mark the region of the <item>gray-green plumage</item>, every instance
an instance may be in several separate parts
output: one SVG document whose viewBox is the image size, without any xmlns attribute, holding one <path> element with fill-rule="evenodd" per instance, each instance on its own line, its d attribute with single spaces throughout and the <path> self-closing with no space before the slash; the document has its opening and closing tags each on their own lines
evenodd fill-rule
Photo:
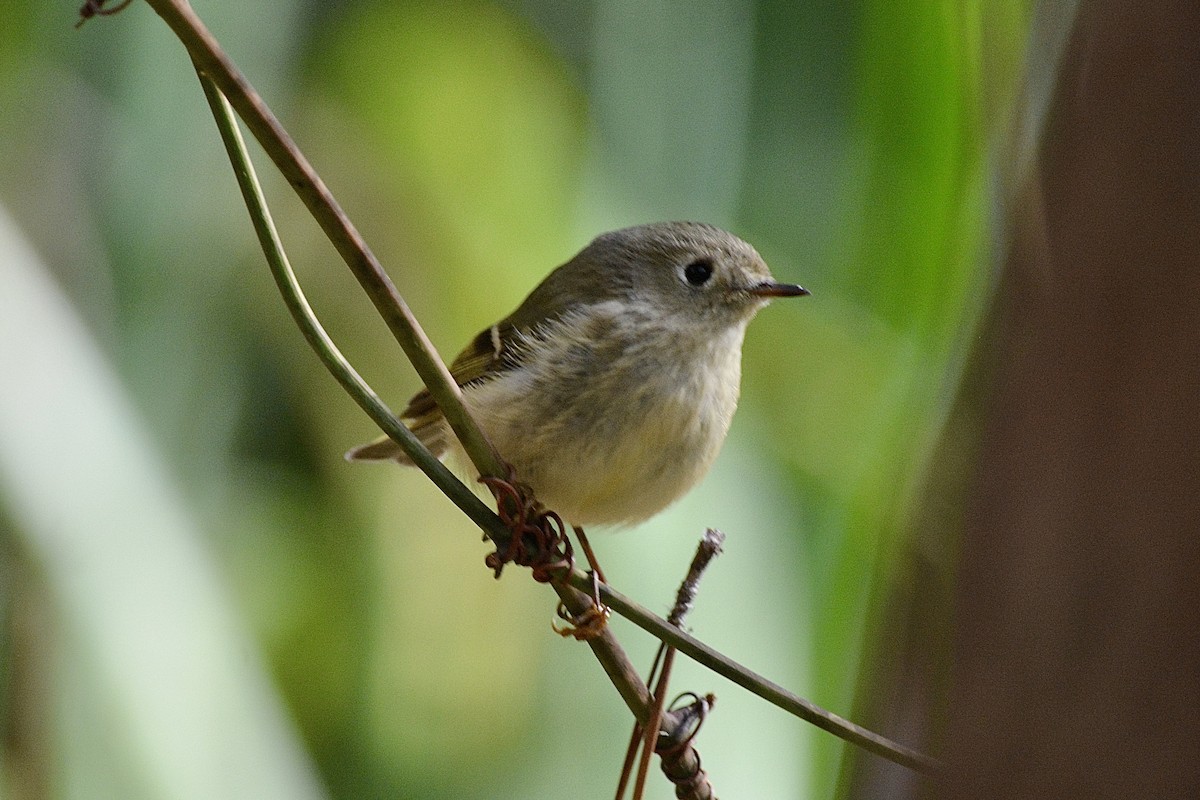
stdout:
<svg viewBox="0 0 1200 800">
<path fill-rule="evenodd" d="M 776 283 L 754 249 L 733 235 L 707 224 L 676 222 L 640 226 L 603 234 L 545 279 L 512 314 L 476 336 L 451 364 L 451 374 L 463 389 L 464 401 L 502 456 L 513 464 L 519 478 L 532 486 L 539 499 L 573 524 L 628 524 L 652 516 L 690 488 L 709 468 L 723 441 L 738 398 L 741 341 L 747 323 L 770 297 L 806 294 L 800 287 Z M 430 396 L 424 390 L 413 397 L 402 416 L 423 443 L 438 456 L 459 446 Z M 350 460 L 409 460 L 391 440 L 383 439 L 348 452 Z"/>
</svg>

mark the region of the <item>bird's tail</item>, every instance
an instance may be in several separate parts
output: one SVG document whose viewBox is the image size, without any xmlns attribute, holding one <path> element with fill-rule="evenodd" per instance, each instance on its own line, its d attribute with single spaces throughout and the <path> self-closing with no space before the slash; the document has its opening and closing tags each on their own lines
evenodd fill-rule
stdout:
<svg viewBox="0 0 1200 800">
<path fill-rule="evenodd" d="M 394 461 L 405 466 L 412 466 L 413 462 L 398 444 L 389 437 L 385 436 L 370 442 L 353 448 L 346 452 L 345 459 L 351 462 Z M 447 450 L 449 436 L 444 421 L 439 418 L 411 426 L 410 429 L 432 454 L 440 458 Z"/>
</svg>

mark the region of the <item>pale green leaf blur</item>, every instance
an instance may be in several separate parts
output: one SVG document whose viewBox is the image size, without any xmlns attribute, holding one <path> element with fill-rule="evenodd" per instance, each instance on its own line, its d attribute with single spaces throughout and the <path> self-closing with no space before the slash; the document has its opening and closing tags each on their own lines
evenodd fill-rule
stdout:
<svg viewBox="0 0 1200 800">
<path fill-rule="evenodd" d="M 0 26 L 0 536 L 0 798 L 379 798 L 610 797 L 631 720 L 586 648 L 552 634 L 553 594 L 514 568 L 493 582 L 477 532 L 417 472 L 345 464 L 341 452 L 377 434 L 307 349 L 274 292 L 188 59 L 146 4 L 74 29 L 75 4 L 17 0 Z M 714 473 L 683 501 L 639 529 L 592 537 L 611 580 L 640 603 L 664 613 L 705 526 L 729 534 L 688 623 L 695 634 L 739 661 L 840 714 L 851 714 L 873 605 L 886 596 L 915 492 L 988 294 L 990 151 L 1015 88 L 1026 27 L 1026 2 L 594 2 L 197 2 L 193 5 L 283 121 L 365 235 L 445 357 L 513 307 L 543 275 L 604 229 L 660 219 L 701 219 L 732 229 L 757 246 L 780 279 L 803 283 L 814 296 L 767 308 L 747 335 L 742 405 Z M 682 659 L 674 685 L 720 698 L 697 744 L 722 797 L 830 797 L 843 749 L 832 739 Z M 283 236 L 317 310 L 354 364 L 396 406 L 419 387 L 413 373 L 334 253 L 256 149 Z M 649 665 L 654 642 L 620 619 L 613 626 L 636 663 Z M 670 785 L 655 775 L 649 797 L 673 797 Z"/>
</svg>

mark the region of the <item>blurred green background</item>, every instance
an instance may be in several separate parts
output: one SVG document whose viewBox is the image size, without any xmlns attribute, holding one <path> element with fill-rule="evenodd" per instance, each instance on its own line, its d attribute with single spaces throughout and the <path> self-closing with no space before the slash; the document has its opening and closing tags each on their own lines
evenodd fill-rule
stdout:
<svg viewBox="0 0 1200 800">
<path fill-rule="evenodd" d="M 144 3 L 76 29 L 73 3 L 10 2 L 0 29 L 0 715 L 0 798 L 375 798 L 610 797 L 631 720 L 585 648 L 550 633 L 554 596 L 516 569 L 492 581 L 476 531 L 414 471 L 346 465 L 340 454 L 376 432 L 326 374 L 289 321 L 258 251 L 203 98 L 181 46 Z M 544 274 L 603 230 L 658 219 L 701 219 L 729 228 L 756 245 L 780 279 L 804 283 L 815 296 L 761 313 L 746 340 L 742 405 L 719 463 L 704 485 L 648 525 L 594 540 L 614 584 L 646 606 L 664 613 L 705 526 L 727 532 L 726 554 L 708 571 L 690 627 L 719 650 L 837 713 L 854 714 L 871 629 L 903 562 L 909 512 L 988 296 L 990 152 L 1016 85 L 1029 15 L 1027 2 L 522 2 L 195 2 L 194 7 L 272 106 L 359 226 L 445 357 L 515 305 Z M 720 698 L 697 743 L 718 791 L 724 797 L 833 797 L 838 784 L 842 745 L 683 659 L 674 685 Z M 332 249 L 260 157 L 285 242 L 319 314 L 362 373 L 397 407 L 419 384 Z M 636 663 L 648 665 L 655 643 L 620 619 L 613 626 Z M 670 785 L 654 776 L 649 797 L 672 797 Z"/>
</svg>

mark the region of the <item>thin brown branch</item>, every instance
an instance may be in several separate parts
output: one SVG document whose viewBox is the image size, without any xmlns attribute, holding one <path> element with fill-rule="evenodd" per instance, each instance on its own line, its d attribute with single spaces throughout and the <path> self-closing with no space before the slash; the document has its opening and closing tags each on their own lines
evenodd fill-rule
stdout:
<svg viewBox="0 0 1200 800">
<path fill-rule="evenodd" d="M 669 623 L 681 628 L 685 618 L 692 608 L 698 590 L 699 580 L 713 559 L 722 552 L 725 534 L 717 529 L 709 528 L 705 533 L 677 593 L 676 600 L 667 619 Z"/>
<path fill-rule="evenodd" d="M 656 666 L 661 662 L 661 671 L 654 692 L 654 709 L 645 731 L 642 760 L 639 766 L 634 798 L 639 800 L 644 783 L 650 752 L 655 750 L 661 755 L 663 772 L 676 784 L 678 797 L 690 800 L 713 796 L 713 789 L 706 775 L 700 767 L 699 753 L 690 742 L 696 731 L 691 731 L 681 743 L 659 740 L 659 733 L 665 721 L 663 710 L 673 667 L 676 648 L 662 642 L 655 659 Z M 697 547 L 697 551 L 677 592 L 676 599 L 667 620 L 669 624 L 681 629 L 685 618 L 693 606 L 703 574 L 714 557 L 719 554 L 726 535 L 720 531 L 710 528 L 705 533 Z M 682 719 L 671 718 L 671 728 L 686 731 L 687 725 Z M 653 667 L 647 684 L 654 682 Z"/>
<path fill-rule="evenodd" d="M 795 694 L 751 670 L 653 614 L 609 586 L 603 584 L 600 588 L 601 600 L 613 610 L 665 643 L 671 645 L 692 659 L 778 707 L 836 736 L 889 760 L 926 774 L 937 774 L 943 767 L 938 760 L 862 727 Z M 570 577 L 570 583 L 577 588 L 587 588 L 590 579 L 577 569 Z"/>
</svg>

